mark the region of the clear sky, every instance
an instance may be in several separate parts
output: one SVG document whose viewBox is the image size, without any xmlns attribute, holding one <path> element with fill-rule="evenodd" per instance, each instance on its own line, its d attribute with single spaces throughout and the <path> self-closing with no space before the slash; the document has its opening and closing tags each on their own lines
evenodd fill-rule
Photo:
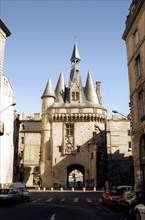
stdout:
<svg viewBox="0 0 145 220">
<path fill-rule="evenodd" d="M 126 50 L 125 43 L 121 38 L 125 28 L 125 21 L 129 11 L 131 0 L 89 0 L 59 1 L 39 0 L 21 0 L 17 1 L 9 0 L 0 0 L 0 12 L 1 18 L 12 34 L 7 38 L 5 52 L 4 67 L 3 72 L 9 79 L 14 91 L 14 100 L 17 104 L 15 108 L 18 114 L 25 113 L 25 115 L 32 115 L 36 112 L 41 112 L 41 97 L 44 91 L 47 82 L 50 77 L 54 91 L 61 71 L 63 72 L 66 86 L 68 86 L 71 65 L 70 60 L 76 37 L 77 44 L 81 60 L 80 66 L 83 86 L 85 86 L 88 70 L 90 70 L 95 86 L 96 81 L 101 81 L 101 86 L 102 104 L 108 111 L 108 117 L 111 117 L 113 108 L 125 115 L 129 114 L 129 88 L 127 64 Z"/>
</svg>

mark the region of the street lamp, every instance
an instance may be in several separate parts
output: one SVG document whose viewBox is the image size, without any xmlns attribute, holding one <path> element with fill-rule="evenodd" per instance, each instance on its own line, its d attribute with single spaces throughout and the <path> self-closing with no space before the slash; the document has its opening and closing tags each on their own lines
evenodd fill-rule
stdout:
<svg viewBox="0 0 145 220">
<path fill-rule="evenodd" d="M 112 110 L 113 113 L 118 114 L 127 119 L 128 119 L 128 116 L 126 116 L 119 112 L 115 110 Z"/>
<path fill-rule="evenodd" d="M 8 108 L 12 106 L 15 106 L 16 104 L 17 103 L 13 103 L 9 105 L 8 106 L 1 110 L 0 109 L 0 113 L 7 109 Z"/>
<path fill-rule="evenodd" d="M 1 137 L 4 133 L 4 123 L 2 122 L 0 122 L 0 135 Z M 1 110 L 0 111 L 0 115 L 1 113 L 2 112 L 8 108 L 12 106 L 15 106 L 16 104 L 17 103 L 13 103 L 9 105 L 8 106 Z"/>
</svg>

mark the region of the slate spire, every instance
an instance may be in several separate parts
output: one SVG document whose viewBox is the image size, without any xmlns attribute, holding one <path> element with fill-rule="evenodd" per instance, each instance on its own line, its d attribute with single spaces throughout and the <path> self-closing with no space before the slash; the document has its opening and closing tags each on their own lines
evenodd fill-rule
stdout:
<svg viewBox="0 0 145 220">
<path fill-rule="evenodd" d="M 97 96 L 93 83 L 90 71 L 88 71 L 88 72 L 85 88 L 85 92 L 86 98 L 88 101 L 93 103 L 94 104 L 98 104 L 99 103 L 98 100 Z"/>
<path fill-rule="evenodd" d="M 79 53 L 77 46 L 77 45 L 75 42 L 72 55 L 70 61 L 76 63 L 80 62 L 81 61 Z"/>
<path fill-rule="evenodd" d="M 55 95 L 53 89 L 52 91 L 52 86 L 51 81 L 49 78 L 43 94 L 42 97 L 42 98 L 45 97 L 54 97 L 55 99 Z"/>
<path fill-rule="evenodd" d="M 60 75 L 60 77 L 59 77 L 55 91 L 56 98 L 56 102 L 63 103 L 64 103 L 64 96 L 65 88 L 64 79 L 63 72 L 61 72 Z"/>
</svg>

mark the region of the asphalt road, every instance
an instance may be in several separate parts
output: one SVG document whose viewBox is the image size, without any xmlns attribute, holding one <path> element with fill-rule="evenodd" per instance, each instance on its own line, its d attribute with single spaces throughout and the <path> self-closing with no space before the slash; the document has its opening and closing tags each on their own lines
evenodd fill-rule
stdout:
<svg viewBox="0 0 145 220">
<path fill-rule="evenodd" d="M 0 220 L 58 220 L 114 220 L 131 220 L 132 218 L 126 213 L 121 212 L 112 210 L 106 206 L 102 205 L 101 198 L 101 192 L 61 192 L 57 192 L 39 191 L 37 192 L 31 192 L 31 198 L 30 202 L 24 202 L 24 203 L 0 207 Z"/>
</svg>

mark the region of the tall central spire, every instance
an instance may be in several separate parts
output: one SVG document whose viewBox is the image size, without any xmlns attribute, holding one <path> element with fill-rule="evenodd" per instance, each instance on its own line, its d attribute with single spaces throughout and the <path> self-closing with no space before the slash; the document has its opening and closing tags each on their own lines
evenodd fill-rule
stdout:
<svg viewBox="0 0 145 220">
<path fill-rule="evenodd" d="M 77 62 L 81 61 L 80 56 L 78 50 L 77 45 L 75 42 L 72 55 L 70 61 L 75 63 L 79 63 Z"/>
</svg>

